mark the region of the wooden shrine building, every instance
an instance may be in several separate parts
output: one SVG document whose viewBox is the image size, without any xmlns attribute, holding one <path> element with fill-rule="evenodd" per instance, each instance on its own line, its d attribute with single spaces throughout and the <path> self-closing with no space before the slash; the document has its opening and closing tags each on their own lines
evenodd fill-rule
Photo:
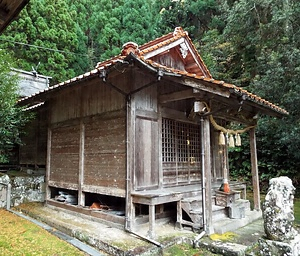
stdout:
<svg viewBox="0 0 300 256">
<path fill-rule="evenodd" d="M 94 216 L 114 223 L 128 230 L 135 230 L 137 224 L 149 221 L 149 237 L 155 237 L 155 219 L 167 216 L 173 218 L 180 225 L 189 225 L 203 229 L 209 233 L 214 232 L 214 210 L 224 209 L 225 214 L 220 218 L 244 218 L 245 209 L 250 211 L 248 202 L 239 191 L 246 188 L 241 184 L 234 184 L 229 181 L 230 190 L 219 194 L 218 190 L 222 183 L 227 187 L 229 176 L 227 150 L 228 143 L 233 143 L 234 135 L 239 145 L 239 135 L 243 132 L 250 132 L 251 159 L 254 195 L 254 211 L 260 211 L 258 166 L 256 152 L 255 129 L 258 115 L 269 115 L 279 117 L 288 114 L 285 110 L 235 85 L 214 79 L 202 60 L 187 32 L 177 27 L 175 31 L 140 46 L 130 42 L 125 44 L 120 54 L 106 61 L 98 63 L 94 70 L 51 87 L 20 101 L 19 104 L 32 106 L 43 103 L 34 108 L 39 114 L 39 120 L 31 130 L 47 129 L 47 142 L 44 146 L 46 154 L 37 157 L 44 160 L 46 168 L 47 204 Z M 242 125 L 241 130 L 230 130 L 226 128 L 231 121 Z M 38 134 L 46 134 L 42 130 Z"/>
</svg>

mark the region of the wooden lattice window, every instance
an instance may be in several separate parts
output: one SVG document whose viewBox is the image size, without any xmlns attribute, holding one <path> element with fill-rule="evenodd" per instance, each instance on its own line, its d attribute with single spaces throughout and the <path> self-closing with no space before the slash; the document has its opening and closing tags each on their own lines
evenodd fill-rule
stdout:
<svg viewBox="0 0 300 256">
<path fill-rule="evenodd" d="M 169 119 L 163 119 L 162 124 L 162 159 L 164 163 L 169 163 L 173 162 L 182 163 L 186 163 L 188 162 L 192 164 L 200 161 L 200 133 L 199 126 L 194 124 L 186 123 L 173 120 Z"/>
</svg>

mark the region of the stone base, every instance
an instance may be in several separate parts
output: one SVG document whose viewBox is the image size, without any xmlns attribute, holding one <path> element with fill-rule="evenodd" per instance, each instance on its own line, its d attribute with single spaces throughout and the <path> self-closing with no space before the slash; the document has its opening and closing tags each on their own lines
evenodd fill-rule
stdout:
<svg viewBox="0 0 300 256">
<path fill-rule="evenodd" d="M 240 219 L 245 218 L 245 207 L 240 205 L 231 205 L 233 206 L 229 207 L 229 218 L 234 219 Z"/>
<path fill-rule="evenodd" d="M 258 242 L 259 242 L 259 255 L 264 256 L 300 256 L 300 235 L 298 234 L 294 239 L 287 242 L 282 242 L 265 239 L 261 238 Z"/>
</svg>

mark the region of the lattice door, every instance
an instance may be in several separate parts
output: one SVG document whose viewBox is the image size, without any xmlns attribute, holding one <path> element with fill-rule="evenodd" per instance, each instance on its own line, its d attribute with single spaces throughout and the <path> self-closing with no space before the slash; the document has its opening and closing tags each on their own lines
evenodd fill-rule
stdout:
<svg viewBox="0 0 300 256">
<path fill-rule="evenodd" d="M 189 184 L 201 180 L 201 157 L 200 152 L 201 148 L 200 133 L 200 126 L 193 124 L 181 122 L 169 119 L 163 119 L 162 126 L 162 150 L 163 172 L 163 182 L 165 186 L 180 184 Z"/>
</svg>

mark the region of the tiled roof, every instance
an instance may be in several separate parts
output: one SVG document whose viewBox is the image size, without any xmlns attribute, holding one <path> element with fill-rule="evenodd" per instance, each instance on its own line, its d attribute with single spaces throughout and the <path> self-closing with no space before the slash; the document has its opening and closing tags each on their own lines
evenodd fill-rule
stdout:
<svg viewBox="0 0 300 256">
<path fill-rule="evenodd" d="M 188 32 L 184 31 L 181 27 L 177 27 L 173 32 L 161 37 L 151 41 L 139 47 L 140 51 L 139 57 L 140 56 L 145 56 L 145 54 L 154 50 L 158 48 L 162 47 L 182 38 L 186 39 L 187 40 L 193 51 L 193 52 L 199 60 L 205 71 L 206 76 L 210 77 L 211 78 L 212 76 L 209 71 L 198 52 L 189 36 L 188 37 Z"/>
<path fill-rule="evenodd" d="M 247 100 L 249 100 L 265 107 L 272 109 L 272 110 L 281 114 L 288 114 L 288 112 L 272 103 L 233 84 L 228 83 L 219 80 L 213 79 L 194 46 L 191 40 L 188 36 L 187 33 L 180 28 L 176 28 L 174 33 L 170 33 L 147 43 L 139 47 L 134 43 L 130 42 L 124 45 L 121 54 L 112 58 L 97 64 L 95 69 L 84 74 L 50 87 L 43 91 L 26 98 L 21 99 L 19 102 L 25 101 L 44 93 L 50 92 L 58 88 L 70 85 L 90 77 L 98 75 L 101 70 L 109 68 L 119 62 L 121 62 L 130 55 L 143 62 L 150 67 L 162 70 L 171 74 L 194 79 L 199 82 L 203 81 L 209 84 L 215 85 L 220 88 L 224 88 L 232 91 L 233 93 L 247 96 Z M 197 54 L 197 58 L 199 58 L 207 71 L 207 74 L 200 75 L 177 69 L 160 64 L 150 59 L 145 59 L 145 54 L 161 47 L 169 44 L 183 37 L 190 42 L 189 43 Z"/>
<path fill-rule="evenodd" d="M 142 60 L 153 67 L 172 73 L 176 74 L 190 78 L 192 78 L 216 85 L 222 88 L 232 89 L 236 94 L 245 95 L 247 96 L 247 99 L 270 108 L 276 111 L 277 112 L 284 114 L 288 114 L 288 112 L 287 111 L 268 101 L 252 93 L 251 93 L 244 89 L 233 84 L 227 83 L 223 81 L 205 77 L 206 76 L 198 76 L 192 73 L 185 72 L 180 70 L 172 69 L 172 68 L 161 65 L 150 60 L 144 60 L 142 57 L 141 60 Z"/>
</svg>

